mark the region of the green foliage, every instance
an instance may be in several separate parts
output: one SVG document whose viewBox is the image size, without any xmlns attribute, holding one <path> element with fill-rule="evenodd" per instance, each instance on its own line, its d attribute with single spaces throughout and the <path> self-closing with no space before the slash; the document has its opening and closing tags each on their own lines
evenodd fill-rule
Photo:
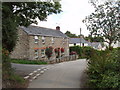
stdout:
<svg viewBox="0 0 120 90">
<path fill-rule="evenodd" d="M 87 74 L 88 72 L 89 82 L 89 86 L 95 88 L 120 88 L 120 68 L 119 70 L 120 65 L 119 54 L 118 52 L 120 49 L 115 49 L 111 51 L 109 50 L 104 51 L 97 53 L 96 51 L 92 52 L 92 57 L 89 59 L 88 64 L 88 70 Z"/>
<path fill-rule="evenodd" d="M 69 37 L 74 38 L 78 36 L 76 34 L 72 34 L 70 31 L 66 31 L 66 33 L 65 34 Z"/>
<path fill-rule="evenodd" d="M 3 2 L 2 5 L 2 31 L 3 33 L 2 38 L 3 48 L 6 48 L 10 53 L 13 49 L 16 43 L 17 35 L 17 27 L 20 26 L 28 26 L 33 23 L 37 24 L 36 18 L 37 18 L 42 21 L 47 19 L 47 16 L 54 13 L 56 14 L 61 12 L 61 6 L 59 2 L 39 2 L 35 1 L 37 2 Z"/>
<path fill-rule="evenodd" d="M 68 37 L 73 38 L 80 38 L 80 36 L 84 37 L 84 35 L 82 35 L 82 34 L 77 36 L 76 34 L 72 34 L 70 31 L 66 31 L 66 33 L 65 33 Z"/>
<path fill-rule="evenodd" d="M 21 84 L 25 82 L 25 80 L 21 77 L 19 75 L 13 74 L 9 77 L 9 80 L 15 82 L 19 82 Z"/>
<path fill-rule="evenodd" d="M 26 27 L 33 23 L 37 24 L 36 18 L 37 20 L 37 18 L 41 21 L 46 20 L 48 15 L 53 14 L 53 13 L 56 14 L 61 12 L 61 6 L 59 2 L 54 2 L 55 1 L 53 0 L 53 2 L 52 1 L 50 2 L 41 2 L 37 1 L 31 2 L 2 2 L 2 11 L 1 9 L 2 13 L 2 49 L 8 50 L 7 51 L 8 52 L 9 52 L 8 54 L 7 52 L 6 54 L 6 50 L 4 54 L 3 52 L 2 54 L 3 66 L 3 82 L 5 87 L 10 87 L 10 84 L 8 84 L 12 82 L 7 78 L 11 78 L 13 72 L 12 73 L 11 66 L 9 56 L 10 53 L 12 51 L 16 44 L 17 36 L 18 38 L 17 33 L 17 28 L 20 26 L 26 26 Z M 18 82 L 13 83 L 15 84 Z M 14 79 L 18 79 L 16 78 L 14 78 Z M 13 80 L 13 76 L 12 78 Z"/>
<path fill-rule="evenodd" d="M 16 84 L 17 85 L 21 85 L 22 87 L 23 83 L 24 85 L 26 81 L 21 77 L 15 74 L 13 68 L 12 70 L 10 62 L 11 60 L 8 55 L 4 54 L 2 54 L 2 84 L 3 86 L 1 87 L 7 88 L 11 88 L 18 87 L 14 85 Z M 14 83 L 14 84 L 13 85 L 13 83 Z"/>
<path fill-rule="evenodd" d="M 90 53 L 96 50 L 90 47 L 83 47 L 77 46 L 73 46 L 69 48 L 70 50 L 70 52 L 75 51 L 79 56 L 79 58 L 88 58 L 86 59 L 90 58 L 92 54 Z M 99 52 L 99 51 L 98 50 L 98 52 Z"/>
<path fill-rule="evenodd" d="M 45 51 L 45 53 L 49 60 L 50 56 L 51 57 L 53 52 L 53 48 L 51 47 L 47 47 Z"/>
<path fill-rule="evenodd" d="M 120 40 L 120 34 L 118 33 L 119 31 L 119 16 L 120 12 L 119 10 L 120 2 L 119 0 L 117 1 L 110 2 L 110 1 L 103 3 L 105 4 L 99 5 L 98 5 L 93 2 L 92 1 L 94 8 L 95 6 L 95 12 L 85 18 L 86 19 L 82 21 L 86 24 L 88 30 L 90 31 L 91 35 L 104 37 L 104 41 L 108 43 L 110 48 L 112 43 L 116 43 L 116 41 Z"/>
<path fill-rule="evenodd" d="M 98 36 L 100 37 L 93 37 L 90 35 L 87 37 L 85 37 L 85 40 L 88 40 L 86 41 L 90 40 L 90 42 L 104 42 L 104 41 L 103 37 Z"/>
<path fill-rule="evenodd" d="M 27 60 L 15 59 L 11 59 L 12 64 L 13 63 L 26 64 L 35 64 L 39 65 L 43 64 L 47 64 L 47 62 L 41 61 L 37 61 L 33 60 L 35 61 L 31 60 Z"/>
</svg>

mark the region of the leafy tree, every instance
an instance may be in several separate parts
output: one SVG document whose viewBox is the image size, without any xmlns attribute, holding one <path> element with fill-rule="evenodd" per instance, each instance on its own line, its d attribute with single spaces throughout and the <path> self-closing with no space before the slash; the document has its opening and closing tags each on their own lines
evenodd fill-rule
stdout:
<svg viewBox="0 0 120 90">
<path fill-rule="evenodd" d="M 88 30 L 90 31 L 92 35 L 104 37 L 104 41 L 108 43 L 110 48 L 111 46 L 112 48 L 112 43 L 116 43 L 116 41 L 118 41 L 120 37 L 120 34 L 118 32 L 120 29 L 120 20 L 119 22 L 120 16 L 120 10 L 119 5 L 120 7 L 120 1 L 112 1 L 114 2 L 110 1 L 112 2 L 105 2 L 104 4 L 98 5 L 93 2 L 92 2 L 95 8 L 95 12 L 85 18 L 83 21 L 86 25 Z"/>
<path fill-rule="evenodd" d="M 76 35 L 71 33 L 70 31 L 66 31 L 66 33 L 65 34 L 69 37 L 73 38 L 78 37 Z"/>
<path fill-rule="evenodd" d="M 93 37 L 90 35 L 87 37 L 85 37 L 85 40 L 90 40 L 90 42 L 104 42 L 104 41 L 103 37 L 95 37 L 97 36 Z"/>
<path fill-rule="evenodd" d="M 81 36 L 79 35 L 77 36 L 76 34 L 72 34 L 70 31 L 66 31 L 66 33 L 65 33 L 68 37 L 73 38 L 79 38 Z M 80 35 L 83 37 L 84 37 L 84 35 Z"/>
<path fill-rule="evenodd" d="M 16 80 L 10 77 L 14 76 L 11 67 L 9 56 L 10 53 L 13 49 L 16 44 L 17 36 L 17 28 L 20 26 L 26 26 L 26 27 L 33 23 L 37 24 L 36 18 L 37 20 L 37 18 L 42 21 L 45 20 L 47 20 L 47 16 L 54 13 L 56 14 L 61 12 L 61 6 L 59 2 L 54 2 L 56 0 L 53 0 L 53 2 L 23 2 L 3 2 L 2 5 L 2 53 L 2 58 L 3 68 L 2 66 L 3 72 L 3 87 L 7 87 L 8 88 L 12 87 L 12 83 L 16 83 Z"/>
<path fill-rule="evenodd" d="M 56 14 L 61 12 L 61 6 L 59 2 L 54 2 L 55 1 L 51 2 L 3 2 L 2 5 L 2 34 L 3 32 L 2 38 L 3 48 L 5 48 L 10 52 L 12 51 L 15 45 L 17 37 L 17 27 L 22 26 L 28 26 L 33 23 L 37 24 L 36 18 L 37 18 L 42 21 L 47 19 L 47 16 L 54 13 Z"/>
</svg>

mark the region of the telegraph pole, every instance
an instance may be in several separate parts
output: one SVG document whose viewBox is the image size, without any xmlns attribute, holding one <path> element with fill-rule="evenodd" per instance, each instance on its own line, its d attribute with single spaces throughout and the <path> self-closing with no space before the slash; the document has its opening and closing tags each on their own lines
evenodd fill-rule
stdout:
<svg viewBox="0 0 120 90">
<path fill-rule="evenodd" d="M 81 27 L 80 29 L 80 48 L 81 46 Z"/>
</svg>

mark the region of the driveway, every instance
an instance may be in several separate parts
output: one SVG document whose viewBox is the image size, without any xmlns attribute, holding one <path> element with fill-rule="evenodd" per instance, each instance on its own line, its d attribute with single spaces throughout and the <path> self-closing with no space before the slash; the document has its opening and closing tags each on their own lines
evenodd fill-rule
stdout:
<svg viewBox="0 0 120 90">
<path fill-rule="evenodd" d="M 85 72 L 87 65 L 87 63 L 85 59 L 80 59 L 80 60 L 65 62 L 57 64 L 49 65 L 48 64 L 49 70 L 45 71 L 44 74 L 43 74 L 36 79 L 31 82 L 30 83 L 28 88 L 83 88 L 86 81 L 86 76 Z"/>
</svg>

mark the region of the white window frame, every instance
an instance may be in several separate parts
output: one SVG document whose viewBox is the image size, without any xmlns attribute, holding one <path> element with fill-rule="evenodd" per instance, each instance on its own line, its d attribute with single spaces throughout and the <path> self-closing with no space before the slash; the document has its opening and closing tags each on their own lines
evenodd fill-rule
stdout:
<svg viewBox="0 0 120 90">
<path fill-rule="evenodd" d="M 52 44 L 54 44 L 54 39 L 55 38 L 51 37 Z"/>
<path fill-rule="evenodd" d="M 38 36 L 34 36 L 34 39 L 35 43 L 38 43 L 39 40 Z"/>
<path fill-rule="evenodd" d="M 39 53 L 38 49 L 35 49 L 34 53 L 35 57 L 33 58 L 38 59 L 39 57 Z"/>
<path fill-rule="evenodd" d="M 41 49 L 41 57 L 45 57 L 45 49 Z M 43 50 L 43 51 L 42 52 L 42 50 Z"/>
<path fill-rule="evenodd" d="M 66 41 L 64 37 L 63 39 L 63 44 L 65 44 L 65 40 Z"/>
<path fill-rule="evenodd" d="M 42 36 L 42 43 L 45 43 L 45 38 L 46 37 Z"/>
</svg>

